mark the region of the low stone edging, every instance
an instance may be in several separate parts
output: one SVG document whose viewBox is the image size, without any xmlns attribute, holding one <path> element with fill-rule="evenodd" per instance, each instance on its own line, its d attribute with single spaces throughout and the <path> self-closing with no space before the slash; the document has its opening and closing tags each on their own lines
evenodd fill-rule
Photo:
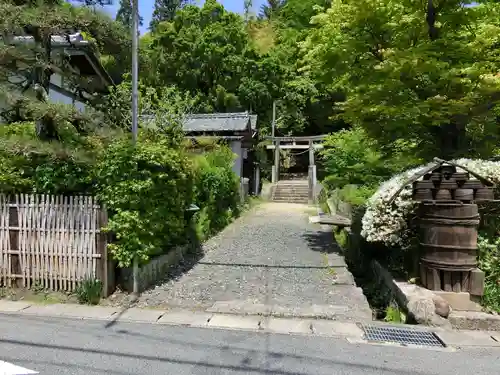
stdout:
<svg viewBox="0 0 500 375">
<path fill-rule="evenodd" d="M 140 266 L 139 271 L 139 288 L 140 292 L 160 281 L 164 278 L 170 268 L 180 263 L 184 258 L 190 247 L 190 245 L 186 245 L 180 246 L 174 248 L 166 254 L 160 256 L 153 259 L 144 265 Z M 121 285 L 128 291 L 132 291 L 132 268 L 122 269 Z"/>
</svg>

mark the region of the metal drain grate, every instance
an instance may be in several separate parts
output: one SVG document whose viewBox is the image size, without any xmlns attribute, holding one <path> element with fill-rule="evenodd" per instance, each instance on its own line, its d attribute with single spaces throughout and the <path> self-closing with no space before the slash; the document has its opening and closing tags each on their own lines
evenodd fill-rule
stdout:
<svg viewBox="0 0 500 375">
<path fill-rule="evenodd" d="M 376 342 L 395 343 L 403 345 L 431 346 L 434 347 L 445 347 L 445 345 L 433 332 L 412 330 L 414 329 L 394 327 L 386 327 L 367 325 L 362 325 L 362 328 L 365 334 L 364 336 L 365 340 L 372 342 Z"/>
</svg>

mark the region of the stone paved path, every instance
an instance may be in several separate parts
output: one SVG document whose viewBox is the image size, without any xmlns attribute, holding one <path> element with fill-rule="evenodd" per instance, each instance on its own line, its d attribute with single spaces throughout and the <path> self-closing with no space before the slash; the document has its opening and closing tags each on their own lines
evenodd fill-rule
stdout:
<svg viewBox="0 0 500 375">
<path fill-rule="evenodd" d="M 192 269 L 178 277 L 143 293 L 138 302 L 139 306 L 155 306 L 197 309 L 223 313 L 264 314 L 283 316 L 320 317 L 334 319 L 371 320 L 371 313 L 367 301 L 360 289 L 356 287 L 352 276 L 347 270 L 343 257 L 337 254 L 336 249 L 332 244 L 332 231 L 315 224 L 310 224 L 308 219 L 313 209 L 304 205 L 281 203 L 264 203 L 246 214 L 204 245 L 205 255 Z"/>
</svg>

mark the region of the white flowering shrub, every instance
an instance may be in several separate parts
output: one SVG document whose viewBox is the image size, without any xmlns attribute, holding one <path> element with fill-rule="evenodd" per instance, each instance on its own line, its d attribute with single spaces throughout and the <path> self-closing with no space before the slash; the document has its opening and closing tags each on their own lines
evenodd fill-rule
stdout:
<svg viewBox="0 0 500 375">
<path fill-rule="evenodd" d="M 408 179 L 428 166 L 422 166 L 406 171 L 393 177 L 389 180 L 383 183 L 372 197 L 366 202 L 366 211 L 362 219 L 362 230 L 361 235 L 369 242 L 381 242 L 388 246 L 402 245 L 408 235 L 407 230 L 408 218 L 414 213 L 418 204 L 412 198 L 412 185 L 407 185 L 390 205 L 387 203 L 396 192 Z M 496 184 L 500 184 L 500 162 L 466 159 L 459 159 L 454 162 L 465 167 Z"/>
</svg>

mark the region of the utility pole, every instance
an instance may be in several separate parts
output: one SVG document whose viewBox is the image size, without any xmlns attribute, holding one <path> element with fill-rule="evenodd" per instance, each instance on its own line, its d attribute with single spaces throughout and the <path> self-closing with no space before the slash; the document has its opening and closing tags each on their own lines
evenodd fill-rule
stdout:
<svg viewBox="0 0 500 375">
<path fill-rule="evenodd" d="M 137 143 L 138 123 L 138 0 L 132 0 L 132 67 L 132 136 L 133 144 Z"/>
<path fill-rule="evenodd" d="M 276 115 L 276 102 L 274 99 L 273 103 L 272 118 L 272 139 L 275 147 L 274 150 L 274 164 L 272 167 L 272 183 L 277 183 L 278 181 L 279 169 L 279 142 L 275 141 L 274 137 L 275 137 Z"/>
<path fill-rule="evenodd" d="M 272 121 L 272 136 L 274 139 L 275 135 L 275 130 L 276 112 L 276 102 L 274 99 L 273 104 Z"/>
<path fill-rule="evenodd" d="M 138 0 L 132 0 L 132 43 L 132 142 L 134 146 L 136 145 L 138 136 L 138 25 L 139 21 L 138 8 Z M 139 293 L 139 287 L 138 283 L 139 273 L 138 257 L 134 257 L 133 262 L 133 294 L 138 297 Z"/>
</svg>

